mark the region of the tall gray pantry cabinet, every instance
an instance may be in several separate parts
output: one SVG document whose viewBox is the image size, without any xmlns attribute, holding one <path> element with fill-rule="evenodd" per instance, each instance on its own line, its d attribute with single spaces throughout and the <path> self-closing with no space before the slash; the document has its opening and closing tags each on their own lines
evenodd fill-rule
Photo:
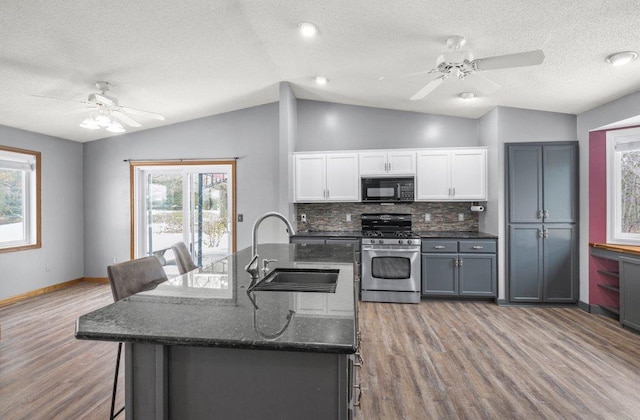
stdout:
<svg viewBox="0 0 640 420">
<path fill-rule="evenodd" d="M 578 142 L 549 142 L 545 143 L 506 144 L 507 170 L 506 188 L 507 192 L 507 287 L 510 302 L 576 303 L 578 298 Z"/>
</svg>

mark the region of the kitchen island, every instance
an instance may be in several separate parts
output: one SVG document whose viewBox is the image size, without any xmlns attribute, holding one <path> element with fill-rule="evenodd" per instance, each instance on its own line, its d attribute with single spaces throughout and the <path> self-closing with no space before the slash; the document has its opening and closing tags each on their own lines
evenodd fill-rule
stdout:
<svg viewBox="0 0 640 420">
<path fill-rule="evenodd" d="M 354 248 L 346 245 L 294 245 L 267 244 L 258 246 L 259 259 L 277 259 L 268 268 L 327 268 L 340 270 L 334 293 L 271 291 L 248 291 L 252 279 L 243 269 L 252 257 L 248 248 L 206 267 L 165 282 L 152 291 L 140 293 L 80 317 L 77 322 L 76 337 L 80 339 L 125 342 L 125 403 L 127 419 L 256 418 L 276 418 L 343 419 L 350 418 L 358 397 L 352 392 L 355 381 L 354 362 L 358 349 L 356 284 L 354 280 Z"/>
</svg>

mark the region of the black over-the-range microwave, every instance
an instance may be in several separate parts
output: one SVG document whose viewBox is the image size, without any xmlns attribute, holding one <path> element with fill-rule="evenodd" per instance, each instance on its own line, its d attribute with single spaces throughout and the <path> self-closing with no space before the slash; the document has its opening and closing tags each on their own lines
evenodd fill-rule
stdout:
<svg viewBox="0 0 640 420">
<path fill-rule="evenodd" d="M 386 177 L 363 177 L 361 186 L 362 202 L 413 202 L 415 185 L 414 177 L 396 177 L 392 178 Z"/>
</svg>

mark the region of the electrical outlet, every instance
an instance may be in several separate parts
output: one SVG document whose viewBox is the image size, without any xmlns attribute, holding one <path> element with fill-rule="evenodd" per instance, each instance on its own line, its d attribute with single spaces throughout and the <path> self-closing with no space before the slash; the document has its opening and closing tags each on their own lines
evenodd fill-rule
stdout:
<svg viewBox="0 0 640 420">
<path fill-rule="evenodd" d="M 431 214 L 427 213 L 425 213 L 424 217 L 424 221 L 426 222 L 430 222 L 431 220 Z"/>
<path fill-rule="evenodd" d="M 115 257 L 113 258 L 112 259 L 112 263 L 115 264 L 117 263 L 117 258 Z"/>
<path fill-rule="evenodd" d="M 463 220 L 464 222 L 464 213 L 458 213 L 458 221 L 462 222 Z"/>
<path fill-rule="evenodd" d="M 351 222 L 352 220 L 351 215 L 352 214 L 348 213 L 346 215 L 346 222 Z"/>
<path fill-rule="evenodd" d="M 51 267 L 48 263 L 46 264 L 45 265 L 45 272 L 49 272 L 51 271 Z"/>
<path fill-rule="evenodd" d="M 300 219 L 302 223 L 307 223 L 307 219 L 306 214 L 303 213 L 300 215 Z"/>
</svg>

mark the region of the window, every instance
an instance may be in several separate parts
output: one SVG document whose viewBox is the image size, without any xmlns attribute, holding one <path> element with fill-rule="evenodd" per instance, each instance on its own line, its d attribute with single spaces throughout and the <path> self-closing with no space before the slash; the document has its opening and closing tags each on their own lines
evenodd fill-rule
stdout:
<svg viewBox="0 0 640 420">
<path fill-rule="evenodd" d="M 6 252 L 41 247 L 40 225 L 40 160 L 41 154 L 37 152 L 0 146 L 0 252 Z"/>
<path fill-rule="evenodd" d="M 621 244 L 640 245 L 640 128 L 617 130 L 607 132 L 607 218 L 608 222 L 607 231 L 607 242 Z"/>
</svg>

